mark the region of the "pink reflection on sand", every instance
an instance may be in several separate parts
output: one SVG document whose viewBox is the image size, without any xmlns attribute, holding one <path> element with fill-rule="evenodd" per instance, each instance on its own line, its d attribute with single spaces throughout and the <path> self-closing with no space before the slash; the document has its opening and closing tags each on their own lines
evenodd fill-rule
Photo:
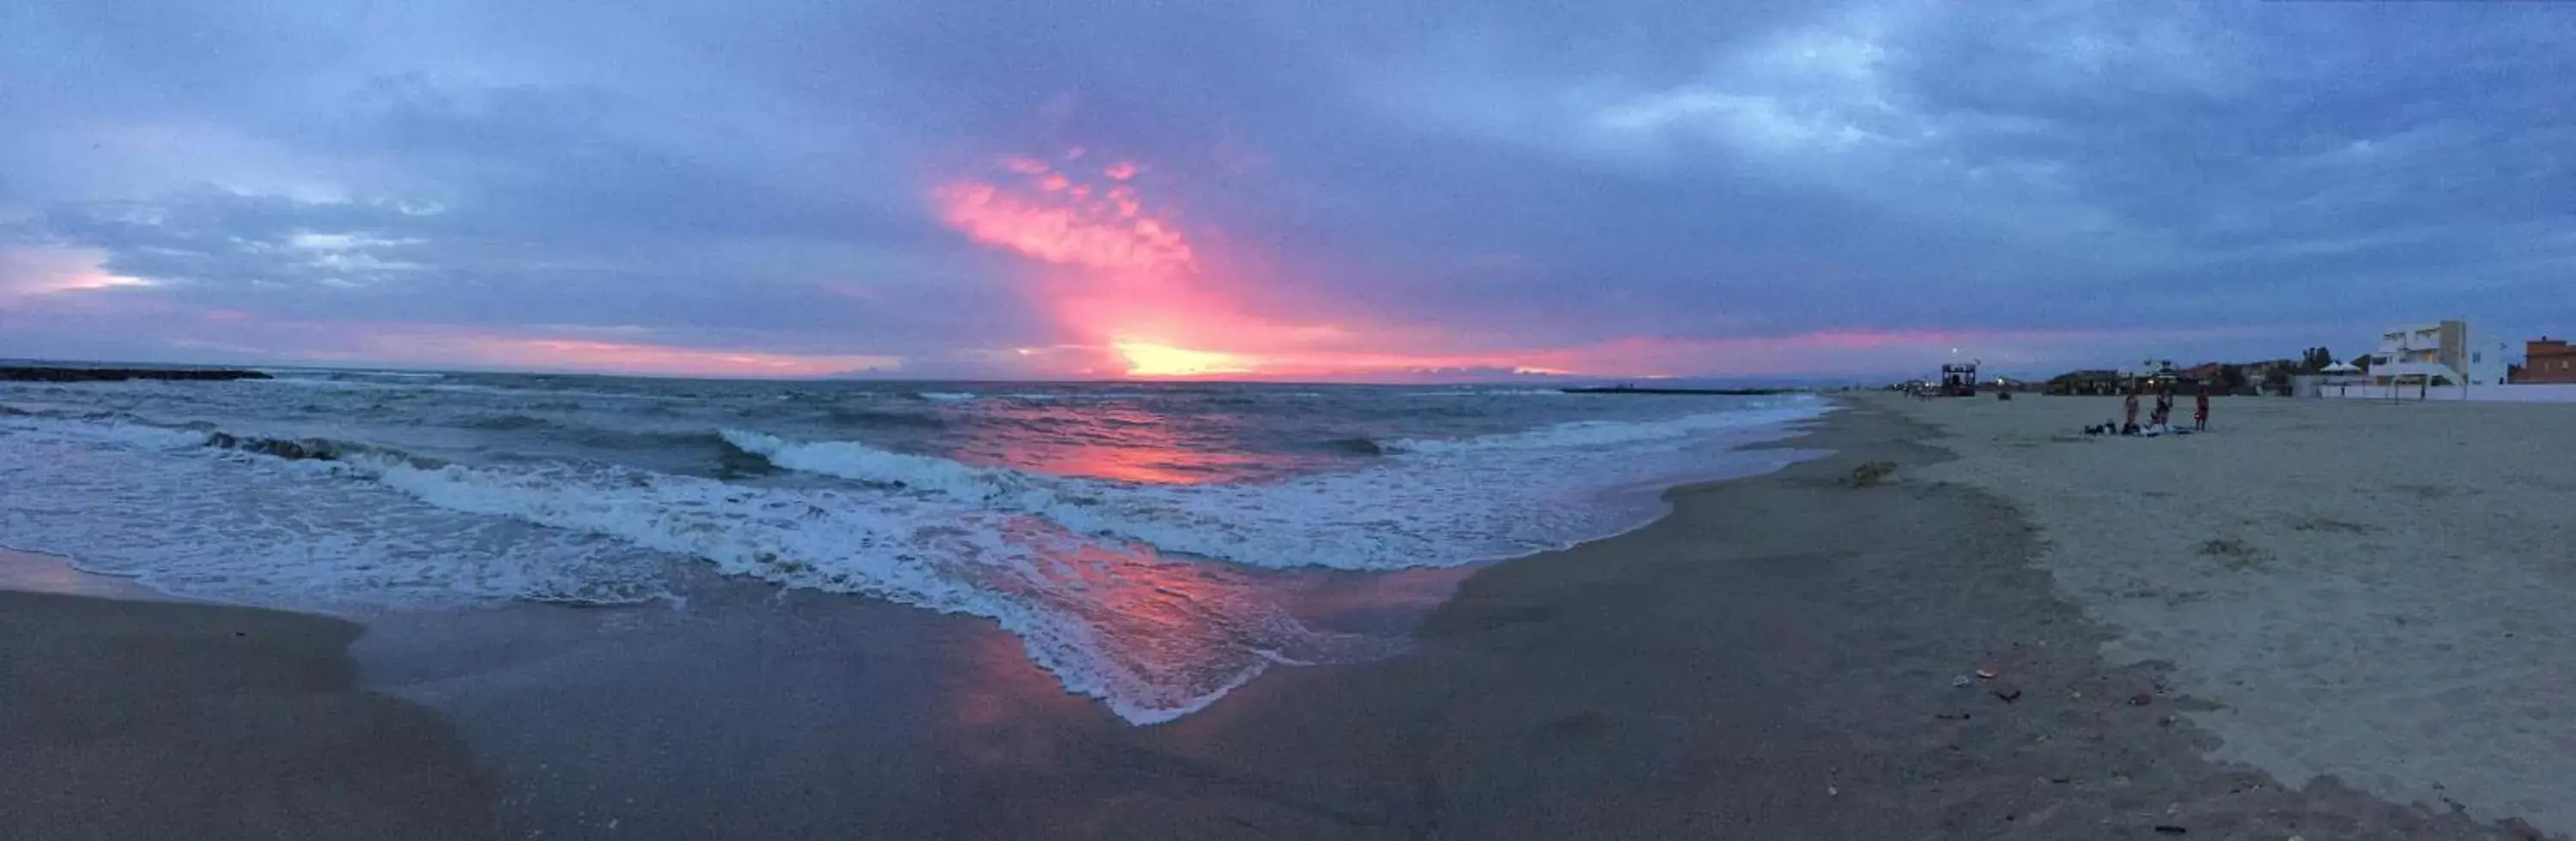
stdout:
<svg viewBox="0 0 2576 841">
<path fill-rule="evenodd" d="M 951 737 L 977 762 L 1010 763 L 1048 760 L 1046 734 L 1027 730 L 1032 713 L 1050 717 L 1070 714 L 1062 704 L 1064 686 L 1097 693 L 1131 723 L 1157 723 L 1202 708 L 1274 668 L 1366 661 L 1403 651 L 1411 629 L 1473 571 L 1468 568 L 1371 573 L 1318 570 L 1265 570 L 1160 556 L 1149 547 L 1102 543 L 1072 535 L 1050 522 L 1026 517 L 1003 527 L 1013 543 L 1043 559 L 1033 564 L 966 568 L 976 587 L 1037 609 L 1033 620 L 1003 621 L 1019 637 L 1019 646 L 984 641 L 971 649 L 946 703 Z M 1039 677 L 1031 662 L 1055 673 L 1061 684 Z"/>
<path fill-rule="evenodd" d="M 1078 535 L 1049 520 L 1032 516 L 997 515 L 978 524 L 1000 535 L 1001 547 L 964 542 L 928 547 L 939 554 L 935 572 L 980 594 L 971 612 L 990 616 L 1020 639 L 1026 658 L 1055 674 L 1066 688 L 1101 699 L 1126 720 L 1142 724 L 1163 722 L 1197 710 L 1272 668 L 1287 664 L 1347 662 L 1383 656 L 1401 648 L 1401 637 L 1366 626 L 1357 632 L 1314 625 L 1288 608 L 1289 599 L 1312 599 L 1320 572 L 1257 569 L 1226 563 L 1163 556 L 1151 547 Z M 958 714 L 963 721 L 990 718 L 969 699 Z M 1326 577 L 1346 583 L 1368 581 L 1369 576 L 1345 573 Z"/>
<path fill-rule="evenodd" d="M 0 590 L 4 590 L 136 600 L 173 600 L 168 595 L 127 578 L 83 572 L 73 567 L 69 560 L 52 556 L 0 549 Z"/>
</svg>

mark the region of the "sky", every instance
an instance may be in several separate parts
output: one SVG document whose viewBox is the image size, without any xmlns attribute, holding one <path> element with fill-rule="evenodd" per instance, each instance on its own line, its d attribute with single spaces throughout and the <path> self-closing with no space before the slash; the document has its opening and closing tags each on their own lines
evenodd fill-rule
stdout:
<svg viewBox="0 0 2576 841">
<path fill-rule="evenodd" d="M 2237 3 L 1621 0 L 1094 2 L 1027 0 L 700 2 L 20 0 L 0 5 L 0 357 L 611 372 L 685 376 L 1427 380 L 1917 376 L 1955 358 L 2028 374 L 2135 361 L 2280 358 L 2320 344 L 2352 357 L 2392 325 L 2466 317 L 2476 338 L 2500 341 L 2576 333 L 2576 3 Z"/>
</svg>

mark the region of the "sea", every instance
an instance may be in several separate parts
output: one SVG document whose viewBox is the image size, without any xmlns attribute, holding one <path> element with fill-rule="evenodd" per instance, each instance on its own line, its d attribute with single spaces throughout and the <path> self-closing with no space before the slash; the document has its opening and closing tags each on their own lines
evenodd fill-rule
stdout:
<svg viewBox="0 0 2576 841">
<path fill-rule="evenodd" d="M 1194 712 L 1274 666 L 1366 660 L 1401 649 L 1403 633 L 1318 620 L 1300 602 L 1320 578 L 1343 582 L 1478 565 L 1616 535 L 1662 515 L 1661 490 L 1676 483 L 1768 473 L 1808 454 L 1769 446 L 1831 408 L 1816 396 L 1598 395 L 1523 386 L 1370 386 L 1183 383 L 1047 384 L 643 379 L 595 376 L 272 368 L 273 379 L 222 382 L 0 383 L 0 547 L 67 557 L 81 571 L 128 578 L 173 596 L 351 615 L 537 603 L 575 609 L 687 611 L 706 580 L 984 617 L 1018 639 L 1033 664 L 1134 724 L 1155 724 Z"/>
</svg>

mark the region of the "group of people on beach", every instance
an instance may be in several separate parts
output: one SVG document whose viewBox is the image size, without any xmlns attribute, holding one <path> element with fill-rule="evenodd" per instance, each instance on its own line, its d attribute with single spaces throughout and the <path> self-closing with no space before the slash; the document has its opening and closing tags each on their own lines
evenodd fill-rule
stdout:
<svg viewBox="0 0 2576 841">
<path fill-rule="evenodd" d="M 2124 395 L 2124 419 L 2119 433 L 2129 435 L 2154 434 L 2171 429 L 2171 417 L 2174 405 L 2173 387 L 2169 384 L 2158 384 L 2152 413 L 2147 426 L 2141 427 L 2138 422 L 2142 388 L 2132 386 Z M 2210 394 L 2207 385 L 2197 386 L 2193 431 L 2207 431 L 2210 411 Z"/>
</svg>

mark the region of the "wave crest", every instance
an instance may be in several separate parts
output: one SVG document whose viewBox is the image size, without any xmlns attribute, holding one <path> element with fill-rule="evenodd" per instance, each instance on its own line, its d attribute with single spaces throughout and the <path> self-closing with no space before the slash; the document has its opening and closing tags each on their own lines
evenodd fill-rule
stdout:
<svg viewBox="0 0 2576 841">
<path fill-rule="evenodd" d="M 852 441 L 796 442 L 769 434 L 729 428 L 719 431 L 720 438 L 737 449 L 761 457 L 781 468 L 838 477 L 864 483 L 943 493 L 966 499 L 982 499 L 1029 489 L 1027 477 L 1014 471 L 970 466 L 944 458 L 890 452 Z"/>
</svg>

